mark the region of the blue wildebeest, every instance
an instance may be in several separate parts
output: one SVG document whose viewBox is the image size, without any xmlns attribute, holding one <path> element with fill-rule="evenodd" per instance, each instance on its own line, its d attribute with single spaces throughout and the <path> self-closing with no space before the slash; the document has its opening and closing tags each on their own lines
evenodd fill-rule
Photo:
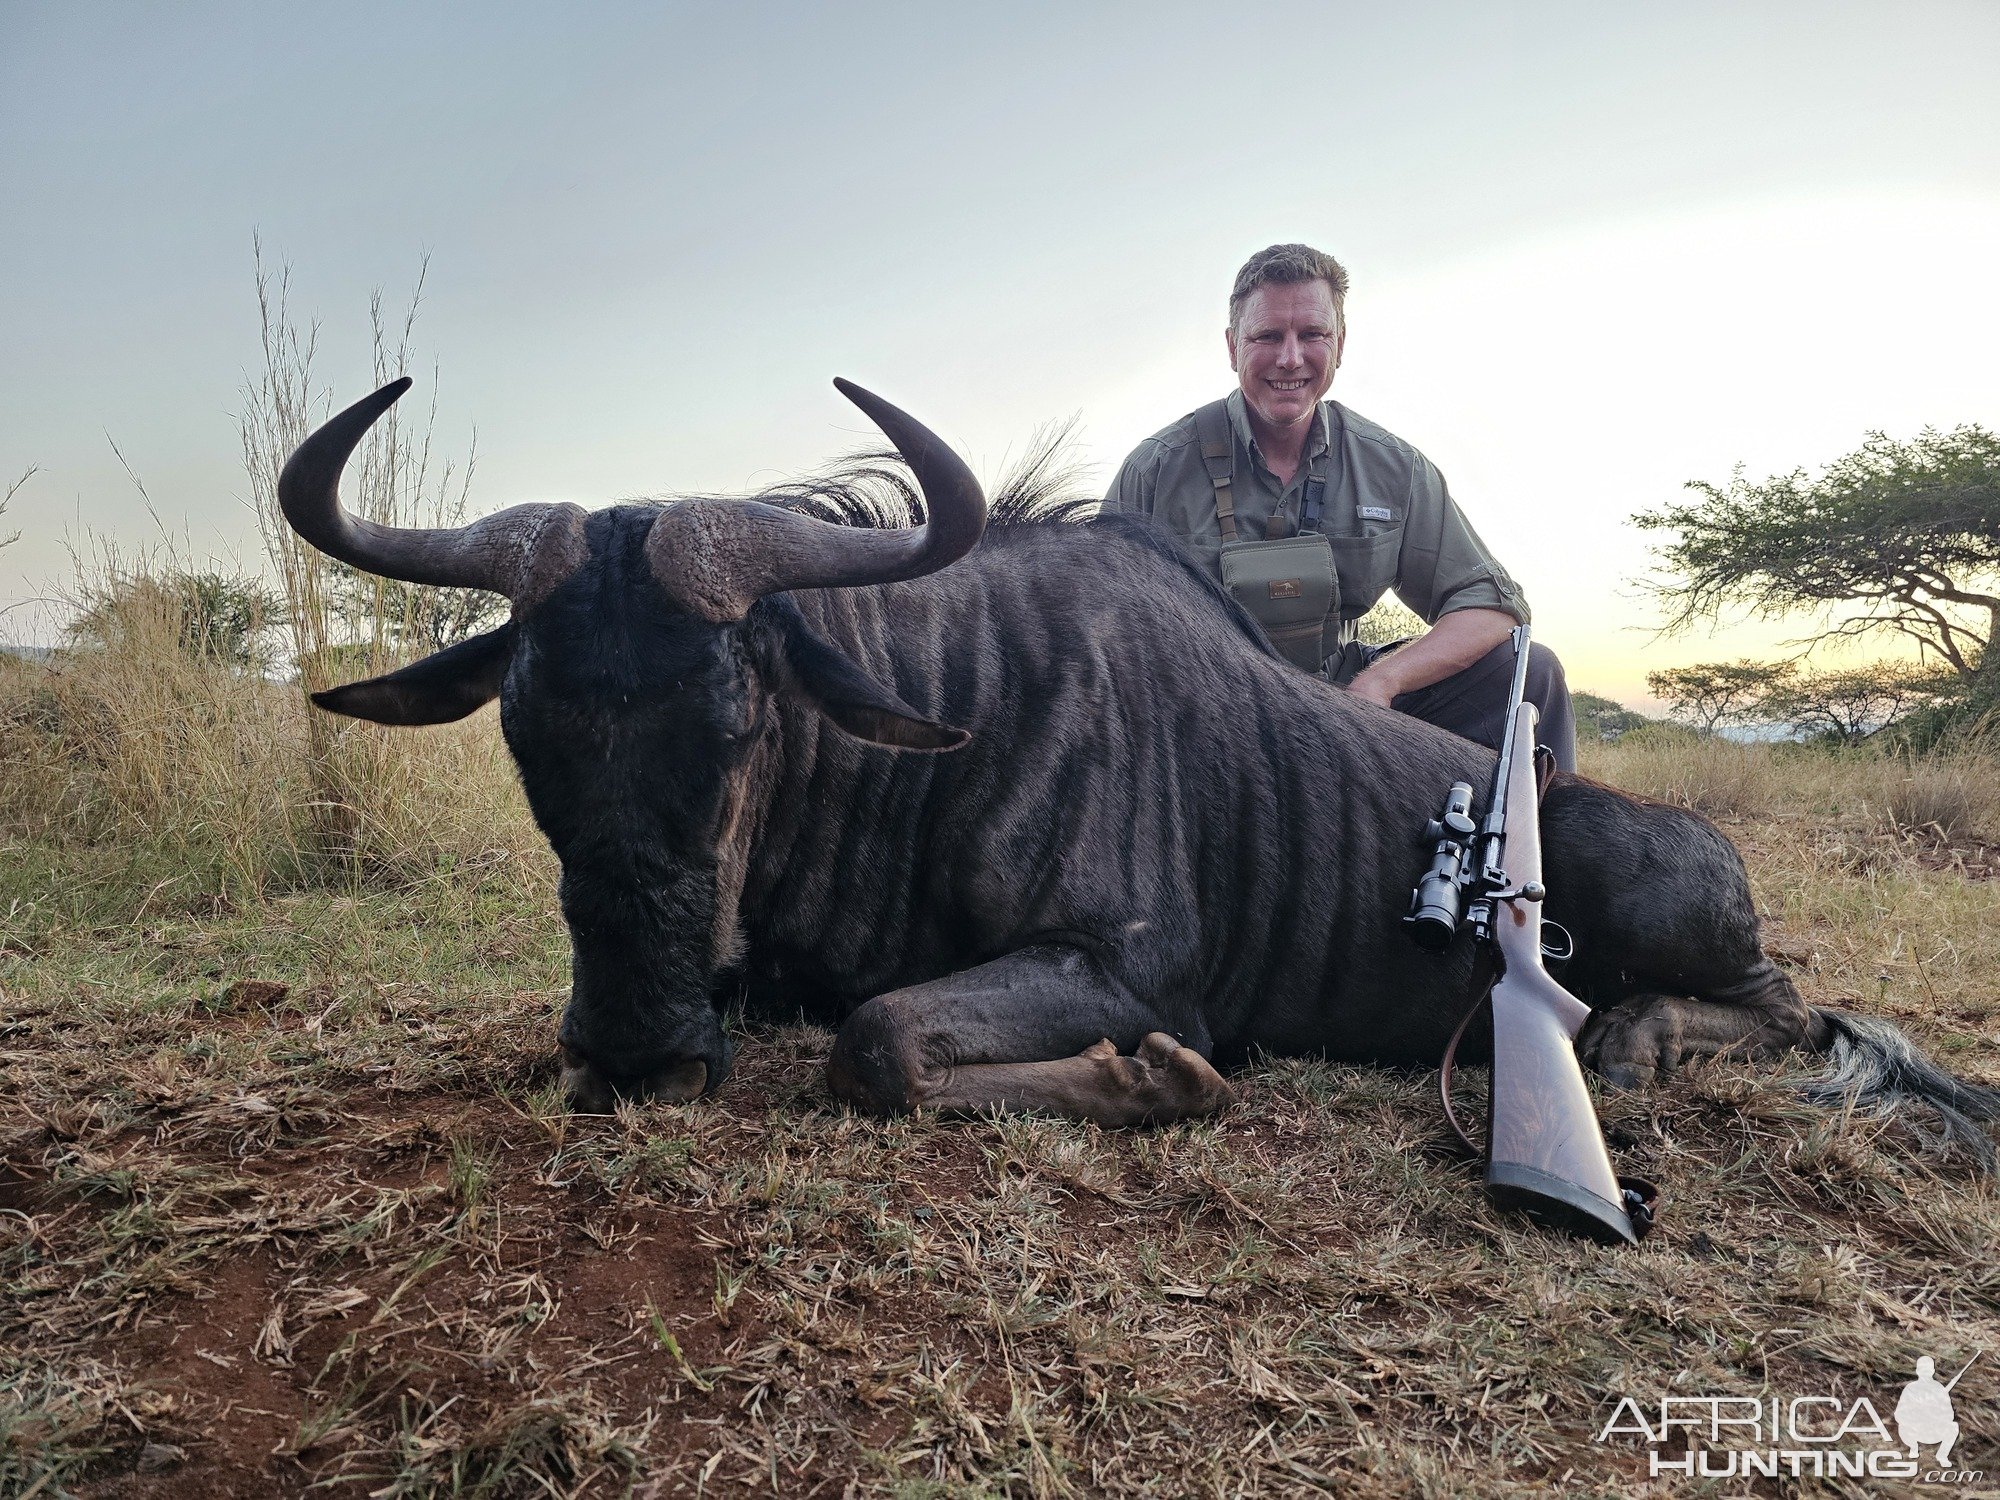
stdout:
<svg viewBox="0 0 2000 1500">
<path fill-rule="evenodd" d="M 345 514 L 337 494 L 344 461 L 405 380 L 335 416 L 292 456 L 279 485 L 284 514 L 304 538 L 347 563 L 397 580 L 497 590 L 513 602 L 508 624 L 389 675 L 317 694 L 321 707 L 386 724 L 436 724 L 494 699 L 531 808 L 559 859 L 574 982 L 558 1035 L 571 1099 L 600 1111 L 618 1097 L 689 1099 L 721 1085 L 731 1061 L 722 1005 L 741 986 L 839 1024 L 828 1073 L 837 1095 L 869 1110 L 1037 1108 L 1114 1124 L 1169 1120 L 1217 1108 L 1231 1092 L 1216 1071 L 1258 1050 L 1397 1064 L 1435 1064 L 1464 1002 L 1473 957 L 1465 940 L 1439 955 L 1412 946 L 1397 922 L 1426 853 L 1417 836 L 1453 781 L 1490 782 L 1490 751 L 1332 688 L 1280 661 L 1242 612 L 1165 538 L 1133 518 L 1002 514 L 990 531 L 980 486 L 943 443 L 895 407 L 842 383 L 908 461 L 912 526 L 839 523 L 840 480 L 751 502 L 704 497 L 661 506 L 522 505 L 456 530 L 391 530 Z M 1923 1097 L 1974 1151 L 1992 1149 L 1973 1121 L 2000 1117 L 2000 1094 L 1929 1065 L 1887 1024 L 1810 1007 L 1763 953 L 1744 866 L 1728 840 L 1700 816 L 1558 775 L 1542 807 L 1550 914 L 1577 938 L 1565 981 L 1596 1010 L 1577 1045 L 1585 1063 L 1630 1084 L 1716 1054 L 1767 1058 L 1793 1047 L 1837 1053 L 1837 1081 L 1869 1098 Z"/>
</svg>

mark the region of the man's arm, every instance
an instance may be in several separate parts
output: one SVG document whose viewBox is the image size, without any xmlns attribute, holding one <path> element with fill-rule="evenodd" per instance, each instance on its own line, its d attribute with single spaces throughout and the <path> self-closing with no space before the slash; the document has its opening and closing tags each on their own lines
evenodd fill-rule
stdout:
<svg viewBox="0 0 2000 1500">
<path fill-rule="evenodd" d="M 1347 690 L 1387 708 L 1396 696 L 1427 687 L 1472 665 L 1507 638 L 1518 621 L 1505 611 L 1469 607 L 1444 616 L 1424 635 L 1379 658 L 1350 682 Z"/>
<path fill-rule="evenodd" d="M 1470 666 L 1506 639 L 1515 625 L 1528 622 L 1529 611 L 1519 588 L 1487 550 L 1450 495 L 1441 474 L 1418 454 L 1410 479 L 1404 540 L 1394 592 L 1416 613 L 1434 623 L 1428 632 L 1382 657 L 1352 680 L 1348 690 L 1388 707 L 1395 696 L 1428 687 Z"/>
</svg>

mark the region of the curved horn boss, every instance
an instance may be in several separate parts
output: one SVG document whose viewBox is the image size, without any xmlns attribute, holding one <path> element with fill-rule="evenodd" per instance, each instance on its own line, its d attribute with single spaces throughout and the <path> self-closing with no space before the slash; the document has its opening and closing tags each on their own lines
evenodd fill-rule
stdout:
<svg viewBox="0 0 2000 1500">
<path fill-rule="evenodd" d="M 502 594 L 521 609 L 537 601 L 572 571 L 584 557 L 583 508 L 567 503 L 526 503 L 456 528 L 397 528 L 351 515 L 342 508 L 337 488 L 347 460 L 377 419 L 412 386 L 410 377 L 401 377 L 328 420 L 301 444 L 285 465 L 278 482 L 278 504 L 291 525 L 309 543 L 341 561 L 371 573 L 409 583 L 479 588 Z"/>
<path fill-rule="evenodd" d="M 647 541 L 647 559 L 655 577 L 677 602 L 716 624 L 741 618 L 759 597 L 794 589 L 863 586 L 911 579 L 940 570 L 973 549 L 983 532 L 988 512 L 982 490 L 968 467 L 939 437 L 897 407 L 848 381 L 835 379 L 835 387 L 875 422 L 910 466 L 924 497 L 928 519 L 923 526 L 889 531 L 838 525 L 762 502 L 689 500 L 662 512 Z"/>
</svg>

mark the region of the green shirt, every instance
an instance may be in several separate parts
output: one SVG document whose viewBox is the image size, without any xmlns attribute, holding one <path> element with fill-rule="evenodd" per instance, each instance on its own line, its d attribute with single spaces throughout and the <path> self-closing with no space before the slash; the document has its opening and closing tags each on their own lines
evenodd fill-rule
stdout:
<svg viewBox="0 0 2000 1500">
<path fill-rule="evenodd" d="M 1462 608 L 1498 609 L 1526 624 L 1529 610 L 1519 587 L 1492 557 L 1450 496 L 1442 476 L 1421 452 L 1335 401 L 1322 402 L 1293 482 L 1281 487 L 1259 453 L 1249 427 L 1240 389 L 1226 398 L 1234 446 L 1234 512 L 1240 540 L 1265 539 L 1274 512 L 1285 518 L 1277 534 L 1290 536 L 1296 528 L 1313 461 L 1323 455 L 1327 484 L 1319 528 L 1331 544 L 1339 588 L 1337 645 L 1354 639 L 1357 621 L 1390 589 L 1428 624 Z M 1221 538 L 1213 491 L 1191 414 L 1139 444 L 1120 468 L 1103 502 L 1104 510 L 1146 514 L 1181 540 L 1220 579 Z"/>
</svg>

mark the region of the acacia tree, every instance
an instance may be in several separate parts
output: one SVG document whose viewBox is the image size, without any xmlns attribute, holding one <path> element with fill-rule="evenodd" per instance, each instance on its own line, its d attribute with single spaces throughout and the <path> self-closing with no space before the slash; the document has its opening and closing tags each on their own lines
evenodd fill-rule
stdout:
<svg viewBox="0 0 2000 1500">
<path fill-rule="evenodd" d="M 1816 480 L 1799 471 L 1759 483 L 1748 483 L 1740 469 L 1725 488 L 1695 480 L 1687 486 L 1698 498 L 1633 516 L 1636 526 L 1672 535 L 1655 552 L 1667 574 L 1652 585 L 1669 607 L 1668 632 L 1714 618 L 1727 606 L 1742 606 L 1765 618 L 1805 612 L 1827 622 L 1810 640 L 1898 633 L 1949 666 L 1964 688 L 1983 696 L 2000 688 L 2000 654 L 1991 650 L 2000 632 L 2000 437 L 1971 424 L 1944 433 L 1929 428 L 1906 444 L 1872 432 L 1860 449 L 1828 466 Z"/>
<path fill-rule="evenodd" d="M 1724 723 L 1752 723 L 1764 718 L 1763 705 L 1794 670 L 1792 664 L 1741 660 L 1734 663 L 1704 663 L 1648 673 L 1646 681 L 1649 691 L 1668 706 L 1673 716 L 1689 722 L 1705 733 L 1714 733 Z"/>
<path fill-rule="evenodd" d="M 1790 674 L 1774 684 L 1759 706 L 1762 713 L 1774 722 L 1783 722 L 1802 734 L 1820 734 L 1852 745 L 1947 692 L 1955 680 L 1948 671 L 1911 671 L 1905 663 L 1878 662 L 1808 674 Z"/>
<path fill-rule="evenodd" d="M 1614 741 L 1626 733 L 1643 726 L 1649 721 L 1642 715 L 1627 709 L 1613 700 L 1581 690 L 1574 690 L 1571 697 L 1579 738 Z"/>
</svg>

